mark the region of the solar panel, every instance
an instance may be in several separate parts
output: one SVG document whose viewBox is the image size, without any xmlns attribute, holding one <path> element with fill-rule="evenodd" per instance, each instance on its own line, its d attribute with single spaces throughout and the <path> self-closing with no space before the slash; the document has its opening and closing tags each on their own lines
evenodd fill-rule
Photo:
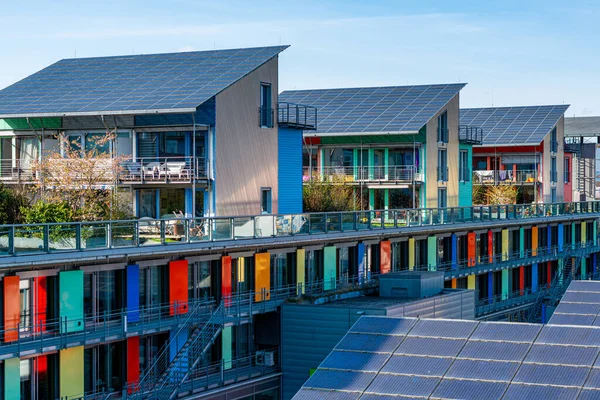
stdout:
<svg viewBox="0 0 600 400">
<path fill-rule="evenodd" d="M 439 382 L 441 378 L 432 377 L 410 376 L 401 375 L 379 374 L 376 377 L 365 392 L 370 393 L 390 394 L 414 396 L 429 396 Z"/>
<path fill-rule="evenodd" d="M 518 324 L 499 322 L 491 322 L 484 324 L 480 324 L 470 337 L 473 340 L 494 340 L 501 341 L 522 342 L 529 343 L 533 342 L 541 328 L 541 325 L 531 324 Z"/>
<path fill-rule="evenodd" d="M 524 361 L 526 362 L 571 365 L 588 366 L 592 366 L 599 352 L 599 347 L 558 346 L 552 345 L 534 344 L 531 348 Z"/>
<path fill-rule="evenodd" d="M 488 108 L 469 108 L 460 110 L 460 125 L 466 125 L 477 126 L 483 128 L 483 139 L 482 144 L 486 146 L 497 145 L 537 145 L 541 143 L 546 135 L 552 130 L 569 106 L 565 105 L 550 105 L 548 106 L 510 107 Z"/>
<path fill-rule="evenodd" d="M 416 323 L 417 319 L 400 318 L 389 318 L 368 316 L 360 318 L 350 329 L 349 332 L 372 333 L 384 333 L 388 335 L 405 335 L 413 326 Z"/>
<path fill-rule="evenodd" d="M 386 372 L 400 374 L 404 374 L 410 371 L 410 374 L 414 375 L 433 376 L 442 377 L 448 368 L 452 364 L 453 358 L 437 358 L 413 356 L 394 355 L 388 361 L 381 371 Z"/>
<path fill-rule="evenodd" d="M 464 347 L 458 357 L 463 358 L 508 361 L 522 361 L 530 347 L 530 344 L 526 343 L 499 342 L 487 341 L 476 341 L 470 340 Z"/>
<path fill-rule="evenodd" d="M 553 314 L 553 316 L 557 314 L 578 314 L 597 315 L 600 310 L 600 304 L 590 303 L 573 303 L 561 301 L 556 309 Z"/>
<path fill-rule="evenodd" d="M 473 381 L 468 380 L 443 379 L 433 394 L 431 398 L 458 399 L 484 399 L 489 400 L 501 398 L 508 384 L 500 382 Z"/>
<path fill-rule="evenodd" d="M 541 364 L 522 364 L 514 378 L 513 382 L 544 384 L 550 384 L 562 386 L 582 386 L 589 372 L 589 368 Z"/>
<path fill-rule="evenodd" d="M 372 372 L 376 372 L 382 367 L 389 357 L 388 355 L 371 353 L 346 352 L 342 351 L 334 351 L 321 363 L 320 368 L 326 368 Z"/>
<path fill-rule="evenodd" d="M 404 337 L 402 336 L 380 335 L 368 334 L 348 333 L 338 344 L 334 349 L 345 350 L 354 350 L 370 352 L 378 352 L 391 353 L 396 349 Z"/>
<path fill-rule="evenodd" d="M 446 105 L 467 84 L 441 84 L 435 85 L 333 89 L 285 91 L 279 95 L 279 100 L 283 102 L 290 102 L 317 107 L 319 115 L 319 124 L 318 133 L 372 133 L 376 132 L 413 133 L 418 131 Z"/>
<path fill-rule="evenodd" d="M 573 388 L 550 386 L 518 384 L 514 383 L 509 386 L 503 398 L 504 399 L 520 400 L 527 399 L 575 399 L 579 390 L 578 388 Z"/>
<path fill-rule="evenodd" d="M 283 51 L 287 46 L 268 47 L 162 54 L 68 59 L 62 60 L 0 91 L 0 118 L 42 115 L 60 115 L 72 113 L 86 113 L 107 114 L 120 112 L 148 110 L 173 110 L 194 109 Z"/>
<path fill-rule="evenodd" d="M 589 388 L 596 388 L 600 389 L 600 369 L 598 368 L 592 368 L 584 385 L 584 387 Z"/>
<path fill-rule="evenodd" d="M 469 379 L 492 380 L 509 382 L 519 367 L 520 363 L 516 362 L 485 361 L 480 360 L 456 359 L 444 377 L 462 379 Z"/>
<path fill-rule="evenodd" d="M 431 338 L 411 337 L 407 337 L 405 339 L 395 352 L 395 354 L 416 355 L 425 355 L 455 357 L 460 351 L 467 341 L 465 340 Z"/>
<path fill-rule="evenodd" d="M 569 344 L 587 346 L 600 346 L 600 329 L 597 329 L 589 327 L 576 327 L 556 325 L 545 325 L 536 340 L 536 343 L 543 344 Z"/>
<path fill-rule="evenodd" d="M 349 371 L 339 371 L 318 369 L 307 381 L 304 386 L 305 388 L 326 389 L 335 389 L 349 391 L 363 391 L 368 385 L 374 377 L 374 373 L 357 372 Z"/>
<path fill-rule="evenodd" d="M 361 395 L 357 393 L 341 392 L 327 391 L 323 390 L 309 389 L 302 389 L 292 398 L 295 400 L 357 400 Z"/>
<path fill-rule="evenodd" d="M 433 337 L 457 339 L 464 339 L 468 338 L 476 327 L 478 323 L 473 321 L 455 320 L 427 320 L 419 320 L 408 335 L 410 336 Z"/>
<path fill-rule="evenodd" d="M 600 400 L 600 390 L 593 390 L 583 389 L 580 393 L 578 399 L 579 400 Z"/>
<path fill-rule="evenodd" d="M 562 325 L 572 325 L 589 326 L 593 325 L 596 315 L 588 315 L 566 314 L 553 314 L 549 323 L 553 324 Z"/>
</svg>

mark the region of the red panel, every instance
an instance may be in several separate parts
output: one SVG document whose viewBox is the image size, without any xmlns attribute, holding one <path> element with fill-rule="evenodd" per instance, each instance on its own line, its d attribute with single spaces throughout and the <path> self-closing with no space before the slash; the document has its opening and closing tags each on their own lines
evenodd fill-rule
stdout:
<svg viewBox="0 0 600 400">
<path fill-rule="evenodd" d="M 381 241 L 380 244 L 380 270 L 381 274 L 385 274 L 391 271 L 391 245 L 390 241 Z"/>
<path fill-rule="evenodd" d="M 169 301 L 171 305 L 170 310 L 170 315 L 187 313 L 188 309 L 188 260 L 177 260 L 169 263 Z"/>
<path fill-rule="evenodd" d="M 305 144 L 310 145 L 317 145 L 321 143 L 321 138 L 319 137 L 306 137 L 305 139 L 304 137 Z"/>
<path fill-rule="evenodd" d="M 42 379 L 46 376 L 48 369 L 48 363 L 47 356 L 43 355 L 44 356 L 40 356 L 35 359 L 36 362 L 34 363 L 36 372 L 38 379 Z"/>
<path fill-rule="evenodd" d="M 17 276 L 5 276 L 3 280 L 4 292 L 4 328 L 5 332 L 4 337 L 4 341 L 7 342 L 18 340 L 18 326 L 20 318 L 20 288 L 19 290 L 20 278 Z"/>
<path fill-rule="evenodd" d="M 543 153 L 543 148 L 542 144 L 537 146 L 506 146 L 484 147 L 473 147 L 473 154 L 498 153 L 503 153 L 507 154 L 518 153 L 533 153 L 537 152 L 539 153 Z"/>
<path fill-rule="evenodd" d="M 547 264 L 547 285 L 550 286 L 552 282 L 551 265 L 551 261 L 548 261 Z"/>
<path fill-rule="evenodd" d="M 133 392 L 133 385 L 135 385 L 139 382 L 140 374 L 140 340 L 139 336 L 135 336 L 127 338 L 127 376 L 128 392 L 131 393 Z"/>
<path fill-rule="evenodd" d="M 468 234 L 468 249 L 467 253 L 468 259 L 468 266 L 473 266 L 475 265 L 476 255 L 476 234 L 472 232 Z"/>
<path fill-rule="evenodd" d="M 35 319 L 34 323 L 35 327 L 35 332 L 41 332 L 46 331 L 47 311 L 47 277 L 38 277 L 34 279 L 35 293 L 36 302 L 35 307 Z"/>
<path fill-rule="evenodd" d="M 222 264 L 222 268 L 221 269 L 222 273 L 221 280 L 222 283 L 221 288 L 221 295 L 224 301 L 225 305 L 230 305 L 231 301 L 232 287 L 231 256 L 223 256 L 221 260 Z"/>
<path fill-rule="evenodd" d="M 492 261 L 494 257 L 493 240 L 493 233 L 492 231 L 488 231 L 488 239 L 487 237 L 488 243 L 488 254 L 489 262 L 493 262 Z"/>
<path fill-rule="evenodd" d="M 523 293 L 525 285 L 525 270 L 524 266 L 520 266 L 522 267 L 519 267 L 519 286 L 520 294 L 523 295 Z"/>
</svg>

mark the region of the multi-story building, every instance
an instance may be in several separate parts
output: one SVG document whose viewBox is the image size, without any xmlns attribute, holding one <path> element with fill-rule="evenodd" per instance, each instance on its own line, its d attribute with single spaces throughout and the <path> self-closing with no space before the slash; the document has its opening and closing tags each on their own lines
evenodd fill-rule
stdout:
<svg viewBox="0 0 600 400">
<path fill-rule="evenodd" d="M 0 91 L 0 180 L 6 184 L 28 184 L 36 181 L 35 163 L 51 152 L 65 151 L 57 137 L 64 134 L 69 145 L 84 149 L 93 148 L 98 137 L 111 131 L 113 139 L 96 150 L 119 158 L 120 167 L 113 180 L 97 183 L 130 190 L 136 217 L 159 218 L 183 211 L 188 216 L 219 215 L 239 215 L 284 212 L 301 212 L 301 129 L 315 128 L 315 111 L 306 119 L 306 107 L 299 109 L 291 103 L 277 113 L 278 73 L 278 55 L 286 46 L 259 48 L 163 54 L 71 59 L 62 60 Z M 305 118 L 301 121 L 295 119 L 301 112 Z"/>
<path fill-rule="evenodd" d="M 598 176 L 600 176 L 597 169 L 599 164 L 597 159 L 600 159 L 600 150 L 598 150 L 598 139 L 600 136 L 600 117 L 565 117 L 565 146 L 573 155 L 573 180 L 572 187 L 574 201 L 594 199 L 600 197 L 600 193 Z"/>
<path fill-rule="evenodd" d="M 466 84 L 441 84 L 433 85 L 311 90 L 285 91 L 279 95 L 280 101 L 309 105 L 318 108 L 319 120 L 318 130 L 304 132 L 304 180 L 315 179 L 336 179 L 341 183 L 353 185 L 363 209 L 388 209 L 412 207 L 454 207 L 471 205 L 470 159 L 472 145 L 480 141 L 481 131 L 470 127 L 459 127 L 459 92 Z"/>
<path fill-rule="evenodd" d="M 519 195 L 517 199 L 518 204 L 571 201 L 571 154 L 564 152 L 564 113 L 569 105 L 550 106 L 508 107 L 460 109 L 460 124 L 479 126 L 483 129 L 483 140 L 481 144 L 474 147 L 473 164 L 474 171 L 473 180 L 474 185 L 517 185 Z"/>
</svg>

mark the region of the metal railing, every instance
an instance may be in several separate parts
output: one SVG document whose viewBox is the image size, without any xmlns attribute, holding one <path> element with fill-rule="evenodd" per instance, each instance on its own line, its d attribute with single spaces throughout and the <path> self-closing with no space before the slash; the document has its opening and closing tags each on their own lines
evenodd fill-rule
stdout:
<svg viewBox="0 0 600 400">
<path fill-rule="evenodd" d="M 393 229 L 409 227 L 481 223 L 559 216 L 600 214 L 600 201 L 586 202 L 461 207 L 357 211 L 227 217 L 186 218 L 81 222 L 10 225 L 0 226 L 0 265 L 3 256 L 63 252 L 77 252 L 104 249 L 140 247 L 158 245 L 170 246 L 185 243 L 194 243 L 295 236 L 300 235 L 323 235 L 335 233 Z"/>
<path fill-rule="evenodd" d="M 129 159 L 121 162 L 120 169 L 118 173 L 118 180 L 123 183 L 144 183 L 149 182 L 153 183 L 190 182 L 195 179 L 200 179 L 208 177 L 208 171 L 205 157 L 175 156 L 177 157 L 154 157 Z"/>
<path fill-rule="evenodd" d="M 541 181 L 541 177 L 539 172 L 535 170 L 519 170 L 515 171 L 511 170 L 477 170 L 473 172 L 473 184 L 483 185 L 516 184 L 533 184 Z"/>
<path fill-rule="evenodd" d="M 306 130 L 317 130 L 317 108 L 310 106 L 285 102 L 280 102 L 278 105 L 278 123 L 280 126 L 284 126 Z"/>
<path fill-rule="evenodd" d="M 459 125 L 459 141 L 463 143 L 470 144 L 481 144 L 483 140 L 483 129 L 479 127 L 466 125 Z"/>
<path fill-rule="evenodd" d="M 306 171 L 311 177 L 319 179 L 347 182 L 389 181 L 413 182 L 419 178 L 417 166 L 408 165 L 389 165 L 387 166 L 358 166 L 354 167 L 336 166 L 326 166 L 322 168 L 313 168 L 312 171 Z"/>
<path fill-rule="evenodd" d="M 0 159 L 0 182 L 14 182 L 18 183 L 25 182 L 25 183 L 34 181 L 36 178 L 36 173 L 32 165 L 38 160 L 5 159 Z"/>
<path fill-rule="evenodd" d="M 266 128 L 273 128 L 274 126 L 274 108 L 259 107 L 258 110 L 259 123 L 259 127 Z"/>
</svg>

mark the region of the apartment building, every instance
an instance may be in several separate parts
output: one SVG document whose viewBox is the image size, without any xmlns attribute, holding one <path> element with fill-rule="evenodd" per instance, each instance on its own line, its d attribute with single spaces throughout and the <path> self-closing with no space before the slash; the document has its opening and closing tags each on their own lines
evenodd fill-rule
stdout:
<svg viewBox="0 0 600 400">
<path fill-rule="evenodd" d="M 565 146 L 567 150 L 573 154 L 573 180 L 572 185 L 573 199 L 577 201 L 582 200 L 598 198 L 600 194 L 598 187 L 598 173 L 597 169 L 599 164 L 600 152 L 598 149 L 598 139 L 600 136 L 600 117 L 565 117 Z"/>
</svg>

